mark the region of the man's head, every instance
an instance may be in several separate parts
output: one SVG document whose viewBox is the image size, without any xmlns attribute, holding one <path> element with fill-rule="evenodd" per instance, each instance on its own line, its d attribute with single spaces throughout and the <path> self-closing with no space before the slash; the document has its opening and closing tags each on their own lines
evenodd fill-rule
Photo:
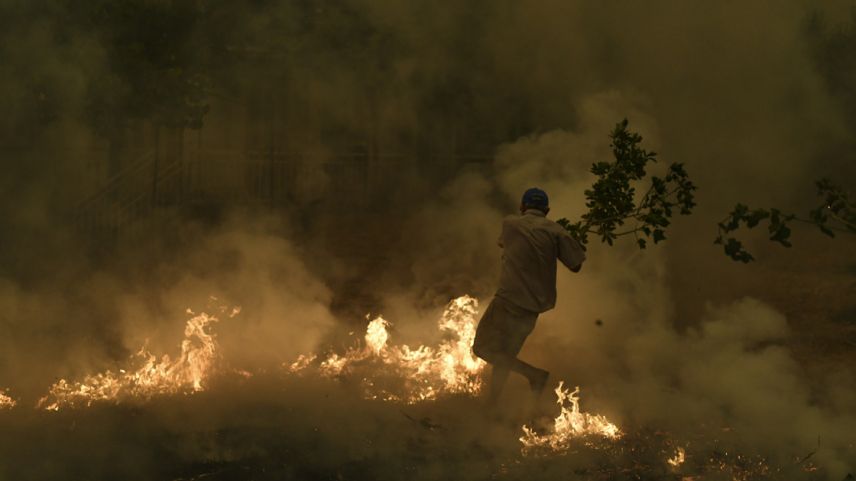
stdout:
<svg viewBox="0 0 856 481">
<path fill-rule="evenodd" d="M 522 198 L 520 209 L 522 213 L 529 209 L 537 209 L 547 214 L 549 211 L 549 200 L 547 194 L 542 190 L 534 187 L 525 191 Z"/>
</svg>

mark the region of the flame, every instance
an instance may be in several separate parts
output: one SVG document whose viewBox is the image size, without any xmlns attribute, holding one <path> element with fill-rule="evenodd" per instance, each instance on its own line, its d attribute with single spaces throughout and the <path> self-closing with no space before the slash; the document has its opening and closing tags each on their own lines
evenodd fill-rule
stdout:
<svg viewBox="0 0 856 481">
<path fill-rule="evenodd" d="M 14 399 L 9 396 L 7 391 L 0 390 L 0 410 L 7 409 L 11 409 L 15 407 L 17 403 Z"/>
<path fill-rule="evenodd" d="M 334 377 L 352 374 L 362 365 L 371 364 L 376 368 L 372 373 L 372 377 L 386 377 L 398 380 L 396 387 L 384 386 L 367 376 L 363 380 L 366 398 L 412 403 L 434 399 L 443 394 L 464 393 L 474 395 L 479 393 L 482 387 L 481 374 L 485 366 L 484 362 L 473 355 L 471 349 L 477 323 L 478 301 L 470 296 L 463 296 L 450 301 L 438 323 L 439 330 L 450 336 L 435 347 L 421 345 L 415 348 L 406 345 L 390 346 L 389 322 L 382 317 L 375 318 L 367 326 L 364 346 L 351 348 L 342 355 L 331 354 L 320 362 L 317 369 L 322 376 Z M 287 368 L 292 372 L 301 372 L 316 360 L 315 355 L 302 355 Z"/>
<path fill-rule="evenodd" d="M 389 323 L 381 317 L 378 317 L 370 322 L 367 327 L 365 337 L 366 345 L 374 354 L 379 356 L 383 355 L 389 336 L 388 331 Z"/>
<path fill-rule="evenodd" d="M 140 367 L 129 371 L 121 368 L 118 372 L 108 371 L 86 376 L 82 381 L 70 382 L 62 378 L 50 387 L 49 393 L 38 401 L 37 408 L 56 411 L 62 408 L 89 406 L 98 401 L 117 401 L 124 398 L 137 398 L 148 399 L 157 395 L 197 392 L 203 390 L 204 384 L 213 372 L 218 355 L 218 345 L 214 334 L 209 331 L 209 325 L 218 321 L 217 317 L 204 313 L 192 317 L 187 321 L 181 346 L 181 355 L 173 361 L 167 354 L 159 359 L 144 347 L 131 357 L 132 364 Z M 233 310 L 231 316 L 236 315 L 239 311 Z M 188 309 L 189 315 L 194 313 Z"/>
<path fill-rule="evenodd" d="M 292 373 L 296 373 L 305 369 L 310 366 L 312 362 L 313 362 L 317 359 L 317 355 L 305 355 L 301 354 L 293 363 L 289 365 L 289 369 Z"/>
<path fill-rule="evenodd" d="M 682 447 L 677 447 L 675 455 L 667 460 L 668 464 L 676 468 L 682 465 L 685 461 L 685 449 Z"/>
<path fill-rule="evenodd" d="M 574 391 L 564 388 L 564 382 L 561 380 L 555 391 L 557 398 L 557 403 L 561 408 L 560 414 L 555 418 L 552 432 L 541 435 L 525 425 L 523 427 L 524 435 L 519 439 L 524 446 L 524 450 L 541 447 L 547 447 L 555 451 L 563 451 L 567 449 L 573 439 L 590 436 L 600 436 L 615 440 L 623 434 L 618 427 L 610 422 L 602 415 L 592 414 L 581 412 L 579 406 L 579 396 L 580 388 L 576 387 Z"/>
<path fill-rule="evenodd" d="M 363 356 L 359 357 L 352 355 L 340 356 L 335 353 L 321 363 L 320 367 L 321 373 L 329 377 L 339 376 L 345 369 L 348 363 L 364 358 Z"/>
</svg>

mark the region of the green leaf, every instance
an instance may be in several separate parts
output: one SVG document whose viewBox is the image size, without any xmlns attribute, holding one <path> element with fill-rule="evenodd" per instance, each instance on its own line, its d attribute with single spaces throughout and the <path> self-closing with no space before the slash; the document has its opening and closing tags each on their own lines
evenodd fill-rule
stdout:
<svg viewBox="0 0 856 481">
<path fill-rule="evenodd" d="M 724 248 L 725 253 L 734 260 L 747 263 L 753 260 L 753 256 L 744 249 L 741 242 L 733 238 L 729 238 L 726 242 Z"/>
<path fill-rule="evenodd" d="M 657 161 L 657 153 L 645 149 L 641 144 L 642 136 L 630 130 L 628 120 L 624 119 L 616 124 L 609 137 L 613 160 L 592 162 L 590 171 L 596 178 L 591 187 L 584 191 L 587 212 L 583 214 L 575 229 L 568 223 L 561 223 L 572 235 L 584 244 L 586 232 L 594 233 L 605 243 L 612 245 L 616 238 L 616 230 L 629 223 L 636 223 L 631 232 L 642 232 L 656 243 L 666 239 L 665 230 L 671 223 L 676 210 L 683 215 L 689 214 L 695 205 L 694 196 L 695 185 L 689 180 L 683 164 L 675 162 L 668 167 L 666 177 L 652 176 L 646 181 L 648 165 Z M 636 240 L 641 249 L 647 247 L 647 240 Z"/>
</svg>

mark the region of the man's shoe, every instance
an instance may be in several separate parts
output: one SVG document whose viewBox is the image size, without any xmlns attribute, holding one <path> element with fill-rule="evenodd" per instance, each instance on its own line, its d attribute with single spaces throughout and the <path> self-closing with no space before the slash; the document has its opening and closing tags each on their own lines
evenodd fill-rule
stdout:
<svg viewBox="0 0 856 481">
<path fill-rule="evenodd" d="M 549 376 L 549 372 L 538 368 L 538 372 L 531 376 L 529 380 L 530 386 L 532 390 L 536 397 L 540 397 L 546 386 Z"/>
</svg>

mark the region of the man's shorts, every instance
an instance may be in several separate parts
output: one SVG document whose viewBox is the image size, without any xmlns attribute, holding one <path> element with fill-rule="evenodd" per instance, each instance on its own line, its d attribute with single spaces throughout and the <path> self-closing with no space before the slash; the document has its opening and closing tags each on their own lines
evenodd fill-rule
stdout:
<svg viewBox="0 0 856 481">
<path fill-rule="evenodd" d="M 494 297 L 481 319 L 478 325 L 473 345 L 473 352 L 479 357 L 494 364 L 497 356 L 504 357 L 516 357 L 520 351 L 524 342 L 534 328 L 538 313 L 525 310 L 500 297 Z"/>
</svg>

